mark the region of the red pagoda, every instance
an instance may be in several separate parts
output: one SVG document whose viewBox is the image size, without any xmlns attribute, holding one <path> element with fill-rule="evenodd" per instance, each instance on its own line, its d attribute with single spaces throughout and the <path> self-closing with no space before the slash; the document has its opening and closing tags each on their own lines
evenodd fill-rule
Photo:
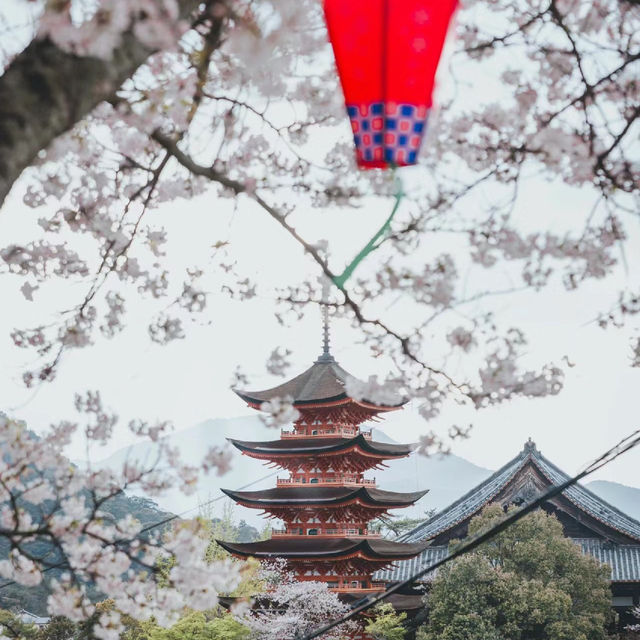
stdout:
<svg viewBox="0 0 640 640">
<path fill-rule="evenodd" d="M 413 558 L 425 548 L 425 543 L 400 543 L 387 540 L 369 530 L 369 522 L 393 509 L 406 507 L 416 502 L 426 491 L 403 493 L 380 490 L 373 479 L 364 478 L 364 471 L 385 468 L 385 462 L 410 455 L 411 446 L 378 442 L 372 439 L 371 431 L 363 431 L 359 425 L 368 420 L 375 420 L 382 413 L 400 409 L 405 401 L 389 406 L 349 397 L 345 383 L 351 376 L 339 366 L 329 351 L 328 327 L 325 321 L 323 352 L 311 367 L 296 377 L 274 388 L 262 391 L 234 391 L 253 408 L 260 409 L 262 404 L 276 398 L 289 398 L 300 414 L 290 430 L 282 430 L 278 441 L 252 442 L 229 439 L 244 454 L 289 471 L 289 477 L 278 479 L 276 488 L 258 491 L 222 491 L 236 502 L 249 508 L 260 509 L 270 517 L 281 519 L 285 524 L 284 529 L 273 531 L 271 539 L 250 543 L 219 542 L 223 547 L 237 557 L 252 557 L 264 559 L 284 558 L 300 580 L 326 581 L 330 588 L 350 599 L 383 590 L 385 584 L 371 579 L 374 573 L 398 561 Z"/>
</svg>

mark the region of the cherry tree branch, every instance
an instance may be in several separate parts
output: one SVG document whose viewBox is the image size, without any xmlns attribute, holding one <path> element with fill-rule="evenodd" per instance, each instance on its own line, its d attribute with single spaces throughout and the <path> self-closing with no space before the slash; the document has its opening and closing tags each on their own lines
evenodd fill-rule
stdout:
<svg viewBox="0 0 640 640">
<path fill-rule="evenodd" d="M 102 101 L 113 99 L 121 86 L 156 50 L 145 44 L 130 30 L 122 34 L 121 43 L 114 51 L 111 59 L 80 56 L 64 51 L 47 38 L 33 40 L 26 49 L 15 58 L 0 78 L 0 206 L 23 170 L 33 163 L 39 151 L 45 148 L 57 137 L 70 129 Z M 185 19 L 201 5 L 197 0 L 177 0 L 181 18 Z M 222 24 L 225 18 L 214 14 L 213 21 Z"/>
<path fill-rule="evenodd" d="M 450 388 L 467 395 L 465 385 L 458 383 L 443 370 L 427 365 L 417 356 L 411 347 L 411 337 L 402 335 L 381 320 L 368 318 L 344 286 L 336 283 L 337 274 L 333 272 L 317 247 L 307 242 L 287 220 L 287 216 L 268 203 L 255 191 L 247 189 L 246 185 L 239 181 L 233 179 L 212 167 L 207 167 L 199 164 L 192 158 L 181 150 L 176 142 L 159 130 L 152 134 L 153 139 L 171 153 L 176 160 L 193 174 L 205 177 L 231 190 L 237 195 L 244 193 L 258 204 L 282 227 L 295 239 L 314 260 L 327 278 L 337 286 L 344 298 L 344 305 L 350 309 L 360 324 L 376 327 L 397 341 L 403 354 L 411 361 L 421 368 L 444 378 Z"/>
</svg>

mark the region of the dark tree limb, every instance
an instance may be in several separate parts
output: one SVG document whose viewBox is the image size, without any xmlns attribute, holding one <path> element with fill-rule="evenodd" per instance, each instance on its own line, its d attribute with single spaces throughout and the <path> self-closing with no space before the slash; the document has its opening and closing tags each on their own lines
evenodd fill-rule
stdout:
<svg viewBox="0 0 640 640">
<path fill-rule="evenodd" d="M 123 34 L 121 43 L 114 51 L 110 60 L 79 56 L 63 51 L 48 38 L 35 40 L 15 58 L 0 78 L 0 206 L 23 170 L 33 163 L 39 151 L 45 148 L 58 136 L 69 130 L 101 102 L 113 98 L 123 82 L 137 70 L 154 51 L 129 32 Z M 187 18 L 201 4 L 196 0 L 178 0 L 182 18 Z M 221 17 L 212 19 L 223 21 Z"/>
</svg>

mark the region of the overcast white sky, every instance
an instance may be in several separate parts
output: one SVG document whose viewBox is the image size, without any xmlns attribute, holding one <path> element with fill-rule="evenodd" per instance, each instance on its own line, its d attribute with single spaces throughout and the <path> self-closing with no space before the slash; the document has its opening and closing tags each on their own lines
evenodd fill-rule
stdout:
<svg viewBox="0 0 640 640">
<path fill-rule="evenodd" d="M 293 350 L 293 375 L 309 365 L 320 351 L 320 319 L 313 311 L 292 328 L 281 328 L 273 317 L 273 304 L 267 295 L 248 302 L 234 302 L 214 291 L 201 323 L 189 327 L 186 339 L 162 348 L 149 342 L 146 331 L 150 306 L 133 298 L 128 329 L 111 341 L 101 340 L 93 347 L 66 356 L 57 380 L 36 390 L 25 390 L 20 381 L 26 355 L 12 346 L 9 336 L 10 328 L 43 322 L 53 310 L 63 308 L 85 290 L 77 285 L 46 290 L 31 304 L 17 291 L 21 281 L 9 276 L 0 277 L 0 295 L 3 311 L 0 316 L 0 406 L 36 429 L 57 420 L 73 417 L 72 396 L 79 389 L 100 389 L 107 404 L 123 417 L 172 418 L 178 430 L 208 418 L 243 415 L 250 412 L 228 387 L 234 368 L 240 364 L 257 386 L 280 382 L 265 375 L 264 362 L 273 347 L 281 345 Z M 568 357 L 575 366 L 567 370 L 566 387 L 557 397 L 533 400 L 522 399 L 480 412 L 450 404 L 437 420 L 428 425 L 411 409 L 388 416 L 383 429 L 396 440 L 411 440 L 433 427 L 445 431 L 450 424 L 475 424 L 471 439 L 457 444 L 454 452 L 484 467 L 497 468 L 518 451 L 531 436 L 546 455 L 570 473 L 576 470 L 604 449 L 639 426 L 638 414 L 639 369 L 629 368 L 629 331 L 602 330 L 593 321 L 598 311 L 609 306 L 623 281 L 638 282 L 636 266 L 632 259 L 629 272 L 622 269 L 609 281 L 593 282 L 570 294 L 559 286 L 535 295 L 529 292 L 497 298 L 487 302 L 501 321 L 523 327 L 530 341 L 529 355 L 533 364 Z M 246 201 L 232 214 L 230 204 L 209 193 L 193 201 L 168 204 L 155 214 L 170 230 L 169 266 L 178 269 L 201 258 L 206 262 L 209 246 L 219 239 L 231 239 L 237 259 L 271 286 L 300 278 L 311 265 L 274 223 Z M 295 218 L 311 239 L 330 235 L 336 239 L 333 250 L 348 253 L 358 238 L 367 237 L 367 227 L 375 227 L 384 212 L 361 211 L 328 213 L 300 212 Z M 339 362 L 358 377 L 385 373 L 392 363 L 371 359 L 347 321 L 338 321 L 333 328 L 333 350 Z M 0 239 L 27 240 L 40 213 L 26 208 L 14 194 L 0 215 Z M 638 472 L 640 452 L 633 452 L 601 472 L 598 477 L 640 487 Z M 128 443 L 128 435 L 122 430 L 111 446 L 95 454 L 96 458 Z M 533 184 L 541 206 L 553 195 L 554 188 Z M 445 355 L 435 328 L 433 361 L 440 362 Z M 448 362 L 453 375 L 464 372 L 464 363 Z M 564 194 L 578 209 L 582 204 L 577 193 Z M 83 458 L 79 442 L 70 454 Z"/>
<path fill-rule="evenodd" d="M 235 212 L 230 202 L 208 193 L 189 202 L 177 201 L 154 211 L 153 221 L 166 226 L 171 237 L 167 263 L 175 274 L 196 263 L 212 266 L 210 246 L 219 240 L 230 240 L 241 269 L 259 277 L 264 286 L 259 298 L 246 302 L 231 301 L 218 291 L 214 273 L 209 304 L 199 323 L 188 327 L 186 338 L 163 348 L 149 342 L 146 326 L 156 306 L 132 297 L 127 330 L 111 341 L 100 340 L 95 346 L 67 355 L 56 380 L 34 391 L 24 389 L 20 377 L 28 361 L 8 337 L 12 327 L 34 326 L 54 317 L 55 311 L 69 307 L 83 295 L 86 285 L 51 286 L 36 293 L 36 302 L 27 302 L 19 292 L 20 281 L 12 276 L 0 275 L 0 409 L 25 420 L 36 431 L 49 423 L 73 417 L 73 392 L 85 389 L 101 389 L 105 402 L 127 420 L 134 417 L 172 419 L 179 430 L 208 418 L 244 415 L 250 412 L 228 387 L 233 371 L 239 364 L 258 387 L 280 382 L 264 375 L 264 361 L 276 345 L 293 350 L 291 376 L 310 365 L 320 350 L 320 320 L 314 311 L 290 328 L 279 326 L 273 315 L 273 291 L 279 284 L 300 282 L 314 270 L 297 246 L 265 214 L 243 199 Z M 567 357 L 575 366 L 567 369 L 565 389 L 556 397 L 534 400 L 522 399 L 480 412 L 450 404 L 436 421 L 427 425 L 411 407 L 388 417 L 383 429 L 396 440 L 413 440 L 433 427 L 445 432 L 450 424 L 475 424 L 470 440 L 456 444 L 454 452 L 482 466 L 496 469 L 519 450 L 528 437 L 532 437 L 546 456 L 571 473 L 639 426 L 640 369 L 629 368 L 631 329 L 603 331 L 592 320 L 613 303 L 620 287 L 640 284 L 640 219 L 630 222 L 631 237 L 626 263 L 607 281 L 591 282 L 570 294 L 558 285 L 537 294 L 529 292 L 501 297 L 469 307 L 466 311 L 494 310 L 500 322 L 522 327 L 531 343 L 527 361 L 533 366 Z M 310 241 L 330 237 L 333 255 L 345 260 L 354 255 L 388 213 L 387 203 L 360 210 L 296 211 L 293 221 Z M 567 228 L 591 208 L 595 196 L 587 189 L 570 189 L 533 179 L 523 186 L 516 214 L 520 228 Z M 358 377 L 386 373 L 392 364 L 382 359 L 372 360 L 348 322 L 340 321 L 333 325 L 333 352 L 342 365 Z M 19 185 L 0 211 L 0 245 L 30 241 L 39 230 L 35 222 L 43 213 L 23 206 Z M 597 477 L 640 487 L 640 451 L 635 451 L 601 471 Z M 505 271 L 474 270 L 464 275 L 468 292 L 489 287 L 509 287 L 511 275 Z M 425 243 L 415 254 L 415 260 L 428 261 L 445 248 L 465 263 L 461 247 L 432 247 Z M 448 325 L 434 325 L 432 363 L 441 363 L 446 356 L 441 339 Z M 120 430 L 114 442 L 96 457 L 128 444 L 127 432 Z M 465 375 L 465 362 L 447 361 L 452 375 Z M 83 457 L 79 441 L 69 452 L 73 457 Z M 84 242 L 75 236 L 68 237 L 71 244 Z M 362 274 L 376 264 L 362 264 Z M 408 184 L 418 176 L 409 170 Z"/>
</svg>

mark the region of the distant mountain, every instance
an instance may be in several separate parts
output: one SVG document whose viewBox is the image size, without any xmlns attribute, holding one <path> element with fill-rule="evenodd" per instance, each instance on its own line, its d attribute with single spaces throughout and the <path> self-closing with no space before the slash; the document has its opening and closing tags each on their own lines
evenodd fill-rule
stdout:
<svg viewBox="0 0 640 640">
<path fill-rule="evenodd" d="M 636 520 L 640 521 L 640 488 L 631 487 L 614 482 L 602 480 L 597 480 L 584 484 L 588 489 Z"/>
<path fill-rule="evenodd" d="M 374 474 L 379 483 L 380 488 L 393 491 L 410 491 L 428 489 L 429 491 L 415 506 L 395 512 L 403 517 L 416 518 L 431 510 L 439 511 L 491 475 L 492 471 L 480 467 L 462 458 L 452 454 L 444 456 L 435 455 L 430 457 L 415 454 L 406 458 L 389 463 L 389 468 Z"/>
<path fill-rule="evenodd" d="M 414 506 L 401 512 L 405 517 L 419 517 L 429 510 L 441 509 L 491 474 L 489 470 L 477 466 L 455 455 L 427 457 L 413 455 L 408 458 L 388 463 L 390 467 L 382 471 L 369 473 L 367 477 L 376 477 L 382 489 L 398 491 L 429 489 L 429 493 Z M 180 491 L 172 491 L 163 496 L 154 498 L 161 507 L 175 513 L 183 513 L 190 509 L 189 516 L 198 511 L 198 505 L 214 499 L 214 513 L 222 511 L 222 501 L 226 499 L 219 488 L 238 489 L 244 487 L 256 490 L 274 486 L 277 475 L 285 476 L 286 472 L 267 469 L 261 462 L 245 456 L 232 447 L 233 457 L 231 471 L 221 477 L 210 475 L 201 478 L 194 496 L 184 496 Z M 170 434 L 168 438 L 170 444 L 179 448 L 185 462 L 197 465 L 209 447 L 227 445 L 226 437 L 250 441 L 273 440 L 279 438 L 279 431 L 266 427 L 257 415 L 228 419 L 212 419 L 186 429 Z M 112 468 L 120 468 L 125 461 L 149 462 L 153 460 L 157 449 L 152 443 L 142 442 L 117 451 L 106 459 L 92 464 Z M 257 511 L 236 507 L 236 519 L 242 518 L 255 527 L 265 523 Z M 372 434 L 376 440 L 390 443 L 397 442 L 375 427 Z"/>
<path fill-rule="evenodd" d="M 266 488 L 274 484 L 277 474 L 274 470 L 268 469 L 259 461 L 244 456 L 226 442 L 226 438 L 231 437 L 244 440 L 270 440 L 279 438 L 279 431 L 266 427 L 257 415 L 230 419 L 211 419 L 192 427 L 169 434 L 167 438 L 170 445 L 178 448 L 185 463 L 198 465 L 209 448 L 215 446 L 229 446 L 233 454 L 232 469 L 222 477 L 213 474 L 203 475 L 198 482 L 196 493 L 186 496 L 178 490 L 169 491 L 161 496 L 154 496 L 154 500 L 163 508 L 179 515 L 192 516 L 197 514 L 203 503 L 213 501 L 212 510 L 214 516 L 222 512 L 222 502 L 226 499 L 220 488 L 238 489 L 244 487 L 254 490 Z M 96 466 L 116 469 L 121 468 L 126 461 L 138 461 L 144 464 L 153 464 L 157 456 L 157 446 L 150 442 L 144 441 L 119 450 L 101 461 L 91 463 Z M 236 519 L 244 519 L 253 526 L 260 526 L 265 523 L 252 509 L 237 509 Z"/>
<path fill-rule="evenodd" d="M 417 518 L 432 510 L 439 511 L 491 475 L 492 471 L 478 466 L 456 455 L 426 457 L 417 455 L 388 463 L 389 468 L 366 475 L 378 479 L 380 488 L 395 491 L 408 491 L 429 489 L 429 493 L 411 508 L 396 512 L 399 516 Z M 198 505 L 213 499 L 213 513 L 221 513 L 224 497 L 219 488 L 239 489 L 244 487 L 256 490 L 273 486 L 278 475 L 284 476 L 287 472 L 267 469 L 261 462 L 242 455 L 233 447 L 232 470 L 221 477 L 211 475 L 201 478 L 194 496 L 185 496 L 177 490 L 164 496 L 154 498 L 163 509 L 179 514 L 192 515 L 198 511 Z M 227 437 L 251 441 L 279 439 L 279 431 L 265 426 L 257 415 L 226 419 L 212 419 L 168 435 L 170 444 L 178 447 L 186 463 L 197 464 L 210 446 L 225 446 Z M 612 504 L 636 519 L 640 519 L 640 490 L 612 482 L 594 481 L 586 486 Z M 119 467 L 127 460 L 149 461 L 154 459 L 155 446 L 150 443 L 142 442 L 118 451 L 97 464 L 112 467 Z M 256 510 L 237 507 L 235 513 L 236 520 L 245 519 L 250 525 L 260 528 L 265 522 Z M 374 440 L 392 443 L 397 442 L 378 429 L 373 428 Z"/>
<path fill-rule="evenodd" d="M 119 493 L 103 503 L 101 508 L 107 519 L 119 520 L 129 514 L 139 521 L 143 529 L 151 525 L 157 524 L 161 527 L 172 514 L 162 510 L 149 498 L 137 496 L 129 496 L 124 493 Z M 28 587 L 15 583 L 3 581 L 3 586 L 0 592 L 0 609 L 20 610 L 25 609 L 39 615 L 45 615 L 47 598 L 49 594 L 49 579 L 58 579 L 64 568 L 48 570 L 45 580 L 36 586 Z M 37 539 L 29 543 L 28 551 L 36 557 L 47 558 L 47 561 L 54 564 L 62 559 L 57 555 L 56 550 L 48 541 Z M 34 521 L 38 523 L 41 513 L 31 505 L 25 502 L 22 506 L 29 512 Z M 9 552 L 9 546 L 6 540 L 0 540 L 0 559 L 6 558 Z M 88 584 L 88 595 L 93 600 L 102 598 L 94 585 Z"/>
</svg>

